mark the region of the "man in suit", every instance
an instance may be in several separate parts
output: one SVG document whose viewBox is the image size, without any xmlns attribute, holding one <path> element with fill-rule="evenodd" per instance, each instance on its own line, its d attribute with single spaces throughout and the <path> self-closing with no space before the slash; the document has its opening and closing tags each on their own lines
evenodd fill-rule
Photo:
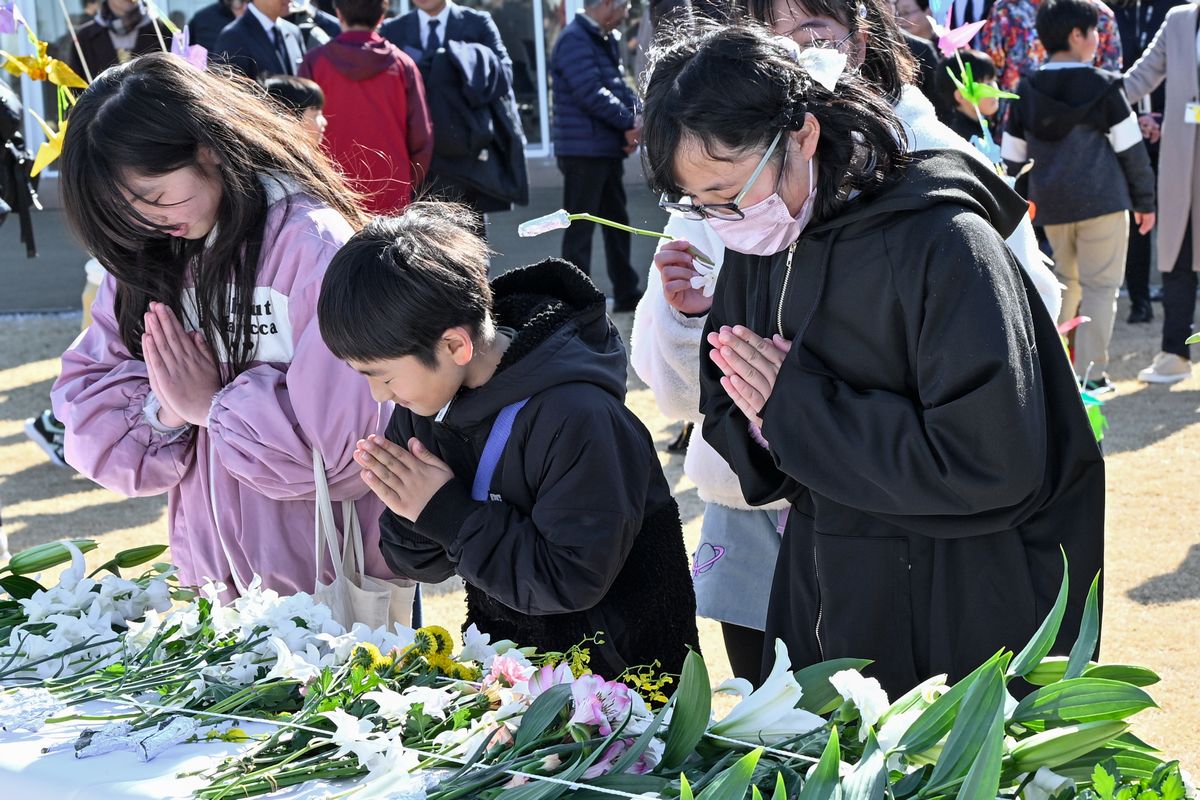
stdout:
<svg viewBox="0 0 1200 800">
<path fill-rule="evenodd" d="M 216 42 L 216 57 L 222 58 L 250 78 L 258 80 L 273 75 L 295 75 L 306 50 L 300 28 L 284 19 L 289 12 L 290 0 L 253 0 L 241 17 L 223 29 Z"/>
<path fill-rule="evenodd" d="M 448 142 L 444 130 L 439 138 L 438 120 L 448 102 L 443 96 L 447 92 L 467 92 L 470 87 L 445 78 L 454 71 L 435 66 L 437 59 L 462 53 L 455 45 L 462 44 L 491 61 L 491 67 L 500 72 L 492 87 L 500 95 L 493 102 L 496 114 L 507 115 L 510 106 L 513 126 L 510 149 L 519 147 L 520 153 L 506 153 L 509 160 L 520 161 L 521 180 L 525 180 L 523 158 L 524 141 L 516 114 L 512 88 L 512 63 L 491 14 L 455 4 L 450 0 L 412 0 L 413 10 L 382 25 L 378 33 L 410 56 L 417 64 L 422 74 L 434 124 L 434 156 L 425 188 L 429 193 L 469 205 L 480 215 L 510 209 L 513 202 L 526 202 L 510 179 L 503 190 L 493 182 L 490 190 L 472 177 L 487 160 L 497 155 L 486 150 L 476 153 L 464 153 L 458 142 Z"/>
</svg>

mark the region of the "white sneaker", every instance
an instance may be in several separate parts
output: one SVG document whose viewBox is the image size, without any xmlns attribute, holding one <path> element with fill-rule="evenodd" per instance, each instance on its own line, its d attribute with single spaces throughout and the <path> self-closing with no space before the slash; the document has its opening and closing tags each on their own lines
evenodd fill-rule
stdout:
<svg viewBox="0 0 1200 800">
<path fill-rule="evenodd" d="M 1138 380 L 1145 383 L 1172 384 L 1179 382 L 1192 376 L 1191 362 L 1175 354 L 1160 352 L 1156 357 L 1151 365 L 1138 373 Z"/>
</svg>

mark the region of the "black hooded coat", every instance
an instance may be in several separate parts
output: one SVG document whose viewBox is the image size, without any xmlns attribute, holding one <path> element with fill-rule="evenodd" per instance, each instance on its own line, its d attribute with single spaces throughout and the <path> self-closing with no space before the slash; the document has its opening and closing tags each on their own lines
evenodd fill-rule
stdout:
<svg viewBox="0 0 1200 800">
<path fill-rule="evenodd" d="M 387 510 L 381 518 L 382 551 L 395 573 L 427 582 L 441 582 L 457 572 L 466 583 L 469 622 L 496 638 L 559 653 L 602 630 L 605 645 L 591 647 L 593 671 L 612 680 L 626 668 L 659 663 L 664 672 L 679 673 L 688 648 L 698 649 L 694 596 L 677 506 L 671 495 L 648 431 L 625 405 L 627 351 L 605 312 L 605 299 L 585 275 L 563 261 L 552 260 L 504 274 L 493 281 L 495 324 L 516 330 L 496 374 L 482 387 L 460 390 L 440 422 L 397 408 L 386 437 L 401 444 L 414 436 L 451 467 L 457 477 L 436 493 L 414 525 Z M 493 503 L 472 500 L 470 488 L 495 418 L 504 407 L 530 398 L 517 417 L 489 488 Z"/>
<path fill-rule="evenodd" d="M 849 203 L 834 219 L 811 223 L 797 243 L 791 275 L 785 286 L 786 251 L 768 258 L 727 253 L 706 330 L 741 324 L 766 337 L 779 332 L 793 343 L 762 416 L 766 449 L 751 437 L 747 419 L 728 398 L 705 342 L 700 365 L 704 437 L 729 461 L 752 505 L 787 498 L 793 503 L 775 573 L 767 623 L 767 670 L 776 636 L 788 645 L 794 668 L 837 657 L 871 658 L 871 673 L 894 695 L 939 672 L 959 679 L 1004 646 L 1021 649 L 1050 610 L 1062 580 L 1062 547 L 1070 560 L 1071 593 L 1056 653 L 1066 653 L 1077 633 L 1088 586 L 1103 562 L 1104 466 L 1056 329 L 1004 241 L 1025 212 L 1025 203 L 995 175 L 961 152 L 932 151 L 915 154 L 896 181 L 869 198 Z"/>
</svg>

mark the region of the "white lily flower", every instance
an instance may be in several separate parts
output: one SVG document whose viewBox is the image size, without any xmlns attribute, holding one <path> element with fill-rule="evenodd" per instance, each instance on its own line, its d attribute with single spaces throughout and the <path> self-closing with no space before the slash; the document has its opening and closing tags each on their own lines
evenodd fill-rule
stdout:
<svg viewBox="0 0 1200 800">
<path fill-rule="evenodd" d="M 858 670 L 849 669 L 840 671 L 830 676 L 829 682 L 844 700 L 853 704 L 858 711 L 861 719 L 860 739 L 865 741 L 867 733 L 886 712 L 890 704 L 887 695 L 876 678 L 865 678 Z"/>
<path fill-rule="evenodd" d="M 1025 800 L 1046 800 L 1062 789 L 1074 784 L 1074 780 L 1053 772 L 1049 767 L 1041 767 L 1034 775 L 1033 779 L 1026 784 L 1022 793 Z"/>
<path fill-rule="evenodd" d="M 756 744 L 773 745 L 824 726 L 826 722 L 823 718 L 796 707 L 802 697 L 802 690 L 791 671 L 791 665 L 786 646 L 778 639 L 775 646 L 776 659 L 772 671 L 761 687 L 745 696 L 724 719 L 710 727 L 710 731 L 719 736 Z"/>
<path fill-rule="evenodd" d="M 321 714 L 333 722 L 336 727 L 331 737 L 326 740 L 340 749 L 331 758 L 339 758 L 352 753 L 361 765 L 366 766 L 371 759 L 383 752 L 390 746 L 386 737 L 370 735 L 373 727 L 371 722 L 353 716 L 341 709 L 336 709 Z"/>
<path fill-rule="evenodd" d="M 315 648 L 310 645 L 310 650 L 302 654 L 294 652 L 288 648 L 286 643 L 278 637 L 272 637 L 270 643 L 275 653 L 276 661 L 263 680 L 280 679 L 294 679 L 303 683 L 318 677 L 321 671 L 320 657 Z"/>
<path fill-rule="evenodd" d="M 497 655 L 496 649 L 490 645 L 491 638 L 490 634 L 481 633 L 473 622 L 463 633 L 464 646 L 457 659 L 461 662 L 473 662 L 490 666 L 490 660 Z"/>
<path fill-rule="evenodd" d="M 720 270 L 720 266 L 710 266 L 697 259 L 693 263 L 693 269 L 698 273 L 689 280 L 692 289 L 702 289 L 703 296 L 707 298 L 712 297 L 715 291 Z"/>
<path fill-rule="evenodd" d="M 925 709 L 915 707 L 898 713 L 889 715 L 876 734 L 879 747 L 886 754 L 898 747 L 901 740 L 910 727 L 921 715 Z M 897 771 L 901 769 L 901 754 L 897 753 L 888 756 L 887 765 L 889 770 Z"/>
</svg>

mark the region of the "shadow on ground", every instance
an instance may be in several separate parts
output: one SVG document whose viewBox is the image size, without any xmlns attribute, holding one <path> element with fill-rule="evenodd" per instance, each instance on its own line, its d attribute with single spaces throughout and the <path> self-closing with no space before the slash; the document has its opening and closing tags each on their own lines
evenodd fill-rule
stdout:
<svg viewBox="0 0 1200 800">
<path fill-rule="evenodd" d="M 1190 547 L 1184 559 L 1173 572 L 1152 577 L 1127 593 L 1130 599 L 1142 605 L 1153 605 L 1173 603 L 1200 597 L 1200 543 Z"/>
</svg>

